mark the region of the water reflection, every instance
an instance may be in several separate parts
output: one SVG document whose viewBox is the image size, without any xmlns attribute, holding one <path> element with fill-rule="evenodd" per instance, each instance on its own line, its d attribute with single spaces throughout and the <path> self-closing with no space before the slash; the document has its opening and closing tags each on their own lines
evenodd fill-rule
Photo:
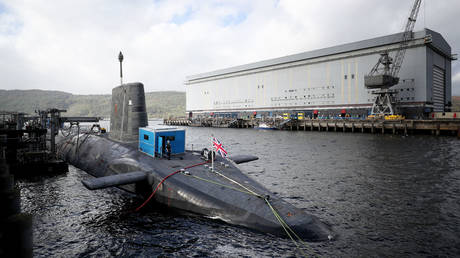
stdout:
<svg viewBox="0 0 460 258">
<path fill-rule="evenodd" d="M 260 156 L 259 160 L 240 166 L 251 176 L 277 194 L 297 206 L 316 215 L 333 226 L 339 237 L 336 241 L 310 244 L 319 255 L 338 257 L 375 256 L 454 256 L 459 254 L 460 208 L 460 144 L 456 138 L 381 135 L 323 132 L 300 132 L 197 128 L 189 127 L 186 132 L 188 148 L 200 149 L 209 146 L 211 133 L 222 141 L 230 153 L 245 153 Z M 130 212 L 142 201 L 133 196 L 116 189 L 88 191 L 79 182 L 88 175 L 72 167 L 68 174 L 35 181 L 23 181 L 19 182 L 23 205 L 23 211 L 34 214 L 34 256 L 154 256 L 160 255 L 191 256 L 296 256 L 295 246 L 287 239 L 281 239 L 204 218 L 165 211 L 162 207 L 152 207 L 139 213 Z"/>
</svg>

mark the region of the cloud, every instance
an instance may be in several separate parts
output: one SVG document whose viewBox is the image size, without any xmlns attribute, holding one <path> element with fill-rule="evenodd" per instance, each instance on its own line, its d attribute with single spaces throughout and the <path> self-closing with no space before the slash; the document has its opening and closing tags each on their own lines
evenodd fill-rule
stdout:
<svg viewBox="0 0 460 258">
<path fill-rule="evenodd" d="M 218 69 L 365 39 L 401 31 L 413 1 L 371 1 L 361 0 L 349 1 L 317 0 L 305 1 L 287 0 L 221 1 L 215 0 L 201 1 L 185 0 L 167 1 L 135 0 L 131 1 L 115 0 L 81 0 L 77 1 L 41 0 L 30 1 L 22 0 L 6 0 L 0 6 L 0 67 L 4 88 L 11 89 L 29 89 L 34 88 L 60 90 L 80 94 L 111 93 L 111 88 L 119 84 L 117 55 L 120 50 L 125 54 L 124 69 L 125 81 L 142 81 L 147 91 L 158 90 L 185 90 L 183 83 L 186 76 Z M 456 15 L 455 10 L 459 10 L 460 2 L 453 0 L 447 0 L 439 3 L 429 2 L 421 8 L 416 27 L 417 31 L 425 26 L 442 33 L 453 47 L 453 52 L 458 54 L 460 46 L 460 36 L 455 27 Z M 452 75 L 458 76 L 460 69 L 454 62 Z"/>
</svg>

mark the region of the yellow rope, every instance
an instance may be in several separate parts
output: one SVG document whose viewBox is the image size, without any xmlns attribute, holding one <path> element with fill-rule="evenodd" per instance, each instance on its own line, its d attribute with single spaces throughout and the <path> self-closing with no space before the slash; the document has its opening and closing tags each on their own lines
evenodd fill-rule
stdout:
<svg viewBox="0 0 460 258">
<path fill-rule="evenodd" d="M 217 174 L 234 183 L 245 189 L 247 191 L 251 193 L 256 196 L 263 198 L 264 197 L 256 193 L 250 189 L 246 187 L 238 182 L 232 179 L 217 171 L 213 171 Z"/>
<path fill-rule="evenodd" d="M 246 191 L 244 191 L 240 189 L 234 187 L 219 183 L 219 182 L 214 181 L 207 179 L 192 175 L 186 175 L 200 180 L 201 180 L 224 187 L 234 190 L 244 193 L 252 195 L 254 195 L 253 193 Z"/>
<path fill-rule="evenodd" d="M 309 257 L 302 251 L 304 251 L 301 247 L 297 241 L 298 241 L 304 246 L 311 252 L 313 253 L 313 256 L 317 256 L 311 248 L 304 242 L 302 240 L 288 224 L 287 224 L 268 200 L 268 198 L 256 193 L 238 182 L 226 176 L 219 172 L 215 171 L 214 172 L 232 182 L 238 185 L 244 189 L 244 190 L 239 189 L 235 187 L 230 186 L 208 179 L 192 175 L 182 174 L 191 177 L 210 183 L 217 185 L 237 191 L 255 196 L 264 199 L 270 209 L 288 236 L 294 243 L 304 257 Z M 291 234 L 292 233 L 298 240 L 295 240 Z"/>
<path fill-rule="evenodd" d="M 298 241 L 305 247 L 315 256 L 316 256 L 314 250 L 308 245 L 304 242 L 302 240 L 295 232 L 283 219 L 276 210 L 271 204 L 268 200 L 269 199 L 265 198 L 265 201 L 270 208 L 274 215 L 277 219 L 287 234 L 296 245 L 297 247 L 301 252 L 303 256 L 306 256 L 302 249 L 297 242 Z M 298 239 L 297 241 L 294 239 L 293 238 L 289 232 L 289 231 Z"/>
</svg>

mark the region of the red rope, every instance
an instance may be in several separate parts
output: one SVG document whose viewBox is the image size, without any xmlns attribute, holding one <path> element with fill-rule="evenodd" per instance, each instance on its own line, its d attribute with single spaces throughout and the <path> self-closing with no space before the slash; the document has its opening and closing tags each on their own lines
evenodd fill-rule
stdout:
<svg viewBox="0 0 460 258">
<path fill-rule="evenodd" d="M 161 182 L 158 184 L 156 188 L 146 200 L 140 206 L 135 209 L 135 212 L 139 211 L 142 208 L 148 203 L 155 194 L 164 181 L 171 176 L 172 176 L 180 172 L 182 170 L 178 170 L 170 174 L 163 178 Z M 187 169 L 198 166 L 203 165 L 209 162 L 208 161 L 196 164 L 195 164 L 184 168 Z"/>
</svg>

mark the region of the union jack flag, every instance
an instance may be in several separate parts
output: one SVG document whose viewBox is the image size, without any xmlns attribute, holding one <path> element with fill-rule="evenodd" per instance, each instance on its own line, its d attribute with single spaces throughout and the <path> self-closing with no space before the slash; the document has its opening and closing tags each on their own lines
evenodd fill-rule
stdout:
<svg viewBox="0 0 460 258">
<path fill-rule="evenodd" d="M 214 137 L 213 136 L 212 142 L 213 140 L 213 149 L 214 147 L 216 151 L 224 158 L 227 156 L 227 152 L 224 148 L 222 143 Z"/>
</svg>

